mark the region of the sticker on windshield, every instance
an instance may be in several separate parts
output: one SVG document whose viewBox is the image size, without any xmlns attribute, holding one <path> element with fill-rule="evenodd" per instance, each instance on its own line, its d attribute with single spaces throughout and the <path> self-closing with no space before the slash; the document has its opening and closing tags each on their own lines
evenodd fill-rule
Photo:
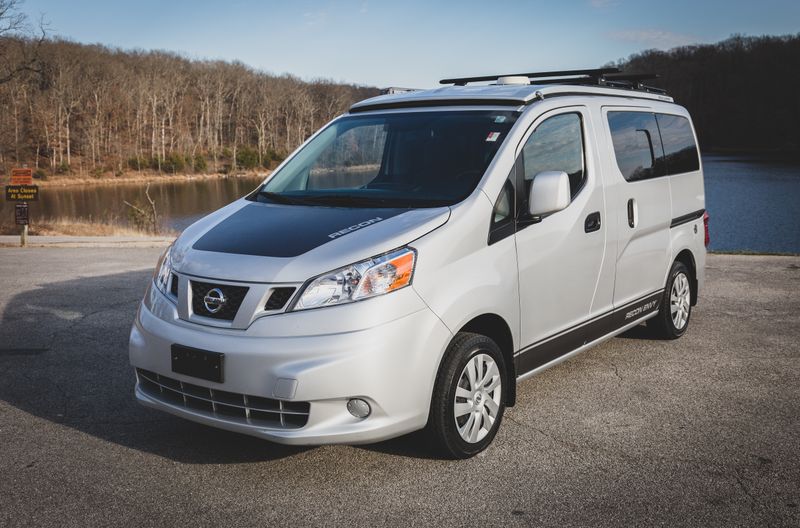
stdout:
<svg viewBox="0 0 800 528">
<path fill-rule="evenodd" d="M 496 116 L 494 120 L 495 123 L 503 123 L 506 119 L 506 117 L 504 116 Z"/>
<path fill-rule="evenodd" d="M 495 142 L 500 137 L 501 133 L 499 132 L 490 132 L 487 137 L 485 141 L 488 142 Z"/>
</svg>

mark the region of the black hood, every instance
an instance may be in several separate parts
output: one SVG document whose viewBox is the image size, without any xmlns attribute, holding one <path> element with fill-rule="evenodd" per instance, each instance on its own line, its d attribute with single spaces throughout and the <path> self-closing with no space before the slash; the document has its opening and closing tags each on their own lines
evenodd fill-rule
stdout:
<svg viewBox="0 0 800 528">
<path fill-rule="evenodd" d="M 351 208 L 250 203 L 218 223 L 198 239 L 192 247 L 196 250 L 269 257 L 295 257 L 347 234 L 409 211 L 405 208 Z"/>
</svg>

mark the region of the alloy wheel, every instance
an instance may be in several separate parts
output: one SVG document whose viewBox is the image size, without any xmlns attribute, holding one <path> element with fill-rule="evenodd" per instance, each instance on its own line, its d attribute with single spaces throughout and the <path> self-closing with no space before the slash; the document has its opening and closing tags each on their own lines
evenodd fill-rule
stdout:
<svg viewBox="0 0 800 528">
<path fill-rule="evenodd" d="M 478 443 L 489 434 L 495 425 L 500 410 L 502 385 L 500 372 L 493 358 L 489 354 L 480 353 L 469 359 L 459 378 L 455 393 L 454 404 L 454 413 L 457 429 L 462 439 L 469 443 Z"/>
<path fill-rule="evenodd" d="M 670 297 L 670 311 L 673 324 L 677 330 L 682 330 L 686 325 L 688 321 L 690 308 L 690 288 L 687 276 L 683 273 L 680 273 L 675 276 L 672 286 Z"/>
</svg>

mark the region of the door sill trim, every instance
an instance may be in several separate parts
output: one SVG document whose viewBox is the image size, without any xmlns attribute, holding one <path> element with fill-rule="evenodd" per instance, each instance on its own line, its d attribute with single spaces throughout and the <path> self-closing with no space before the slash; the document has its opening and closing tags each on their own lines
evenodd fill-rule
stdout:
<svg viewBox="0 0 800 528">
<path fill-rule="evenodd" d="M 517 377 L 517 382 L 523 381 L 540 373 L 587 350 L 628 330 L 657 315 L 657 310 L 644 316 L 622 327 L 581 346 L 552 360 L 525 373 Z"/>
</svg>

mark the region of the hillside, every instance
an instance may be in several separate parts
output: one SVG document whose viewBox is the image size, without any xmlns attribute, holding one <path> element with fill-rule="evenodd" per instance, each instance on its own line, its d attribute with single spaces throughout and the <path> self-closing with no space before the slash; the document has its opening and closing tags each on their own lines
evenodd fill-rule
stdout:
<svg viewBox="0 0 800 528">
<path fill-rule="evenodd" d="M 38 41 L 17 39 L 14 46 L 4 46 L 4 52 L 37 57 L 34 66 L 0 85 L 0 170 L 24 164 L 37 169 L 38 178 L 103 178 L 130 172 L 190 173 L 223 172 L 272 167 L 324 123 L 356 101 L 378 94 L 378 89 L 318 80 L 309 83 L 291 76 L 274 76 L 234 62 L 193 60 L 168 52 L 128 51 L 55 39 Z M 800 78 L 800 35 L 778 37 L 733 37 L 717 44 L 688 46 L 665 51 L 647 50 L 614 64 L 628 71 L 654 71 L 663 76 L 652 83 L 665 89 L 692 112 L 703 150 L 800 153 L 800 98 L 797 94 Z"/>
<path fill-rule="evenodd" d="M 325 80 L 306 82 L 290 76 L 273 76 L 238 63 L 192 60 L 167 52 L 127 51 L 60 40 L 29 41 L 17 39 L 17 54 L 31 56 L 35 46 L 37 59 L 33 67 L 0 85 L 0 166 L 5 169 L 25 163 L 36 169 L 40 179 L 63 175 L 101 178 L 129 171 L 155 171 L 168 173 L 217 172 L 271 167 L 328 120 L 347 109 L 353 102 L 378 94 L 378 89 L 336 83 Z"/>
<path fill-rule="evenodd" d="M 736 36 L 716 44 L 681 47 L 665 51 L 650 50 L 632 56 L 615 64 L 625 70 L 637 72 L 657 72 L 663 77 L 651 83 L 656 86 L 666 88 L 679 104 L 686 106 L 692 114 L 703 150 L 780 152 L 800 156 L 800 97 L 797 90 L 800 85 L 800 34 L 787 36 L 742 37 Z"/>
</svg>

